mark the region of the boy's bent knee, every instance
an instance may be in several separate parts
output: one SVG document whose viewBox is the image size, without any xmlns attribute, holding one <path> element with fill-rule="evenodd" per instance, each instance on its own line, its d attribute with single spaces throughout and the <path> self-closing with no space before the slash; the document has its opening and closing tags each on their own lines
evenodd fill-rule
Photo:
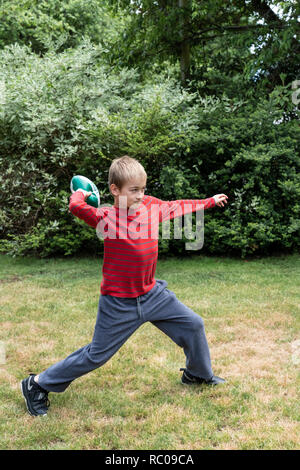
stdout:
<svg viewBox="0 0 300 470">
<path fill-rule="evenodd" d="M 195 331 L 199 331 L 204 329 L 204 323 L 203 319 L 199 316 L 195 314 L 195 316 L 193 318 L 193 330 Z"/>
</svg>

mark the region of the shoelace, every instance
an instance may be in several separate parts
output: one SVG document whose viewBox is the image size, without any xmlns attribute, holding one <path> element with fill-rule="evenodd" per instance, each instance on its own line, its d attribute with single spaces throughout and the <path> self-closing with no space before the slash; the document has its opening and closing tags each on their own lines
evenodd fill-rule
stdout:
<svg viewBox="0 0 300 470">
<path fill-rule="evenodd" d="M 44 405 L 48 408 L 50 407 L 50 402 L 48 398 L 48 393 L 44 393 L 44 398 L 41 399 Z"/>
<path fill-rule="evenodd" d="M 42 390 L 36 390 L 35 393 L 34 398 L 36 398 L 37 393 L 38 395 L 37 399 L 41 402 L 40 403 L 44 405 L 48 408 L 50 407 L 50 402 L 48 398 L 48 392 L 40 391 Z"/>
<path fill-rule="evenodd" d="M 48 393 L 45 397 L 44 402 L 45 405 L 48 409 L 50 406 L 50 402 L 48 398 Z"/>
</svg>

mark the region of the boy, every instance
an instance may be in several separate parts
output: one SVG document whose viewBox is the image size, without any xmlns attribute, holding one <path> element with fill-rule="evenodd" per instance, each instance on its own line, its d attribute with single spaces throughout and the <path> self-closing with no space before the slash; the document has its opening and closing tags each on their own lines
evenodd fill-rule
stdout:
<svg viewBox="0 0 300 470">
<path fill-rule="evenodd" d="M 50 404 L 47 397 L 49 392 L 63 392 L 73 380 L 101 366 L 111 358 L 143 322 L 149 321 L 172 339 L 178 346 L 182 347 L 186 356 L 186 365 L 181 378 L 182 383 L 188 385 L 202 383 L 215 386 L 226 381 L 216 376 L 212 372 L 209 350 L 201 317 L 179 301 L 174 293 L 168 290 L 166 281 L 154 278 L 158 253 L 158 232 L 159 222 L 201 209 L 207 209 L 216 205 L 223 207 L 227 200 L 227 195 L 221 194 L 202 200 L 165 201 L 145 195 L 147 176 L 143 166 L 135 159 L 126 156 L 113 160 L 109 172 L 109 187 L 114 199 L 114 207 L 102 207 L 97 209 L 87 204 L 86 200 L 91 193 L 79 189 L 71 195 L 69 207 L 71 212 L 101 233 L 104 239 L 104 252 L 103 273 L 97 318 L 92 342 L 76 351 L 65 359 L 53 365 L 38 375 L 31 374 L 21 382 L 21 388 L 28 411 L 33 416 L 46 415 Z"/>
</svg>

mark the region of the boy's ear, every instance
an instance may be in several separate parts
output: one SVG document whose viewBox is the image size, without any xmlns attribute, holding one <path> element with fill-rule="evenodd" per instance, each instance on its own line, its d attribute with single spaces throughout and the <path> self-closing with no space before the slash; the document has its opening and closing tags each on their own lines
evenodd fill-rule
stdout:
<svg viewBox="0 0 300 470">
<path fill-rule="evenodd" d="M 120 191 L 118 187 L 114 184 L 111 184 L 110 187 L 110 191 L 113 196 L 118 196 Z"/>
</svg>

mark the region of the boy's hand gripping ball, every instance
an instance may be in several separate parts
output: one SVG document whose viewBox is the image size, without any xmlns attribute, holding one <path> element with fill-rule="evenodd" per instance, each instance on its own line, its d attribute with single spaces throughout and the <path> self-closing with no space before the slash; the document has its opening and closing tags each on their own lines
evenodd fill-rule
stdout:
<svg viewBox="0 0 300 470">
<path fill-rule="evenodd" d="M 94 207 L 98 208 L 100 204 L 100 197 L 99 192 L 95 184 L 87 178 L 78 174 L 71 179 L 70 188 L 72 193 L 73 193 L 78 190 L 81 189 L 88 192 L 92 192 L 92 194 L 88 197 L 86 203 Z"/>
</svg>

